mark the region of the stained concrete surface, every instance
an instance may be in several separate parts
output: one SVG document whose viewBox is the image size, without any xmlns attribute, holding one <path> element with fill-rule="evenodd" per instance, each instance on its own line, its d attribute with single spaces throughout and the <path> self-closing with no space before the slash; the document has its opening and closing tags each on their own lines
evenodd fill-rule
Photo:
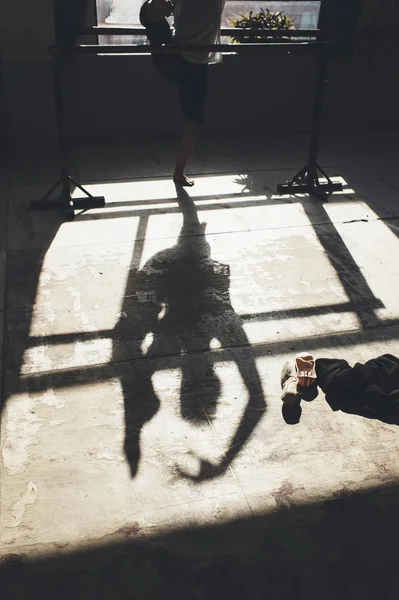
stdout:
<svg viewBox="0 0 399 600">
<path fill-rule="evenodd" d="M 195 188 L 179 194 L 167 176 L 173 163 L 173 145 L 167 139 L 140 149 L 122 145 L 75 149 L 75 170 L 91 192 L 106 194 L 107 208 L 80 213 L 73 223 L 62 223 L 55 214 L 27 212 L 27 202 L 43 193 L 55 167 L 52 162 L 16 161 L 3 186 L 1 209 L 8 216 L 1 273 L 5 285 L 3 366 L 0 581 L 8 598 L 210 599 L 222 596 L 237 598 L 396 598 L 399 431 L 396 426 L 330 410 L 321 393 L 313 403 L 303 403 L 299 422 L 290 427 L 282 416 L 279 383 L 281 365 L 303 349 L 317 356 L 345 357 L 351 364 L 386 353 L 399 354 L 397 139 L 393 134 L 376 134 L 366 145 L 364 137 L 326 139 L 322 154 L 331 173 L 344 181 L 344 191 L 324 203 L 305 197 L 277 197 L 274 184 L 288 179 L 303 162 L 305 154 L 303 138 L 204 140 L 192 168 L 198 175 Z"/>
</svg>

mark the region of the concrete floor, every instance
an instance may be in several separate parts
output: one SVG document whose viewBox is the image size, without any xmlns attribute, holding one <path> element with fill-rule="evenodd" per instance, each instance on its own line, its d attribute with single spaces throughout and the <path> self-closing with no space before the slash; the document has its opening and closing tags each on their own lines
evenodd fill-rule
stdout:
<svg viewBox="0 0 399 600">
<path fill-rule="evenodd" d="M 169 140 L 132 147 L 124 145 L 75 149 L 75 173 L 93 194 L 105 193 L 108 207 L 79 214 L 73 223 L 62 223 L 54 214 L 27 212 L 27 201 L 41 196 L 56 175 L 52 161 L 22 159 L 0 174 L 0 334 L 3 338 L 0 586 L 8 599 L 212 600 L 220 597 L 257 599 L 396 599 L 398 563 L 399 431 L 396 426 L 332 411 L 321 394 L 313 403 L 303 403 L 299 422 L 291 426 L 283 419 L 278 376 L 285 360 L 306 349 L 318 357 L 343 357 L 353 364 L 388 352 L 399 355 L 399 142 L 397 134 L 326 138 L 320 160 L 332 175 L 343 178 L 345 190 L 324 203 L 304 197 L 276 197 L 275 184 L 286 180 L 305 162 L 305 138 L 204 140 L 191 170 L 198 175 L 195 189 L 178 194 L 169 178 L 174 152 Z"/>
</svg>

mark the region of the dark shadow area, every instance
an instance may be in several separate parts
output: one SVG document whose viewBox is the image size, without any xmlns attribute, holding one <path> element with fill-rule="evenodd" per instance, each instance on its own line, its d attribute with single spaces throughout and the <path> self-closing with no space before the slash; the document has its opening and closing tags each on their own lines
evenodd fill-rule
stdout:
<svg viewBox="0 0 399 600">
<path fill-rule="evenodd" d="M 399 565 L 397 542 L 399 531 L 397 512 L 399 497 L 399 485 L 381 486 L 355 492 L 345 485 L 333 492 L 329 499 L 300 505 L 295 499 L 292 486 L 284 485 L 272 493 L 276 508 L 267 513 L 202 527 L 184 526 L 153 536 L 132 521 L 90 549 L 78 551 L 53 548 L 55 554 L 29 561 L 18 555 L 4 555 L 1 560 L 0 585 L 7 600 L 160 600 L 220 600 L 220 598 L 258 600 L 269 598 L 281 600 L 373 600 L 396 600 L 398 592 L 397 572 Z"/>
<path fill-rule="evenodd" d="M 47 190 L 45 185 L 40 185 L 42 191 L 35 196 L 25 198 L 21 203 L 18 197 L 13 198 L 15 205 L 11 205 L 11 192 L 18 188 L 18 184 L 11 183 L 8 198 L 8 216 L 6 225 L 7 229 L 7 247 L 5 304 L 3 333 L 4 337 L 2 375 L 3 384 L 1 388 L 0 409 L 0 422 L 7 397 L 9 387 L 7 383 L 8 375 L 20 375 L 24 362 L 24 355 L 27 348 L 31 347 L 31 328 L 38 290 L 39 282 L 47 252 L 55 239 L 60 228 L 65 221 L 64 215 L 56 210 L 33 211 L 29 209 L 29 200 L 39 200 Z M 57 202 L 61 199 L 59 187 L 49 197 Z M 75 186 L 72 182 L 70 186 L 71 194 L 76 190 Z M 10 169 L 17 167 L 17 163 L 12 163 Z M 54 177 L 57 178 L 58 170 L 56 167 Z M 25 187 L 36 189 L 33 184 Z M 47 389 L 52 384 L 45 384 Z"/>
<path fill-rule="evenodd" d="M 7 228 L 7 251 L 6 292 L 4 334 L 5 335 L 4 376 L 10 373 L 20 373 L 23 363 L 24 351 L 31 346 L 31 337 L 30 332 L 42 268 L 47 253 L 57 235 L 60 228 L 65 221 L 63 213 L 56 210 L 37 211 L 29 209 L 29 200 L 39 200 L 46 191 L 46 185 L 41 185 L 42 191 L 26 198 L 21 203 L 18 197 L 14 198 L 15 206 L 9 206 Z M 61 197 L 59 187 L 50 196 L 50 200 L 60 201 Z M 76 188 L 72 182 L 70 188 L 72 195 Z M 10 186 L 15 195 L 14 183 Z M 57 178 L 58 168 L 53 177 Z M 26 187 L 36 189 L 31 185 Z"/>
<path fill-rule="evenodd" d="M 140 435 L 142 428 L 158 411 L 159 401 L 153 386 L 152 377 L 157 369 L 162 369 L 162 363 L 147 359 L 165 356 L 174 356 L 181 371 L 180 398 L 180 416 L 194 424 L 215 419 L 221 386 L 210 351 L 212 341 L 217 340 L 222 348 L 245 347 L 245 357 L 240 353 L 231 354 L 231 359 L 236 362 L 249 398 L 242 420 L 219 465 L 214 466 L 202 460 L 199 473 L 191 477 L 200 480 L 219 475 L 225 471 L 243 447 L 262 416 L 266 406 L 261 383 L 250 344 L 244 331 L 241 320 L 232 307 L 229 293 L 230 279 L 230 268 L 212 259 L 210 246 L 205 237 L 206 224 L 199 221 L 195 204 L 185 190 L 177 188 L 178 202 L 183 215 L 183 225 L 176 244 L 156 254 L 139 269 L 144 241 L 138 241 L 135 248 L 122 311 L 123 316 L 113 334 L 115 359 L 126 354 L 126 343 L 129 347 L 129 352 L 139 359 L 146 357 L 146 362 L 136 363 L 128 377 L 124 376 L 121 380 L 125 402 L 125 450 L 132 476 L 136 476 L 140 459 Z M 144 239 L 147 220 L 143 217 L 136 240 Z"/>
<path fill-rule="evenodd" d="M 18 242 L 18 250 L 7 249 L 6 288 L 4 320 L 4 339 L 3 376 L 5 384 L 7 377 L 10 373 L 20 374 L 23 364 L 25 350 L 30 347 L 30 332 L 40 277 L 47 252 L 57 234 L 62 222 L 60 216 L 46 212 L 33 214 L 27 211 L 18 218 L 14 220 L 13 227 L 8 222 L 9 234 L 16 234 Z M 2 410 L 6 401 L 6 384 L 2 389 L 3 395 L 1 408 Z M 43 216 L 39 227 L 36 222 Z"/>
</svg>

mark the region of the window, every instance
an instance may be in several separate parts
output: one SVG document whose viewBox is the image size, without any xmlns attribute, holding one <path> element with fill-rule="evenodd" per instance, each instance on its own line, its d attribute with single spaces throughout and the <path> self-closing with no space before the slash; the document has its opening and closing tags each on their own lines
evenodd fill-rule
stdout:
<svg viewBox="0 0 399 600">
<path fill-rule="evenodd" d="M 223 16 L 222 26 L 227 27 L 231 27 L 230 18 L 241 13 L 247 13 L 251 10 L 257 12 L 261 8 L 268 8 L 273 12 L 283 11 L 296 19 L 295 25 L 299 29 L 313 29 L 317 28 L 319 11 L 320 5 L 320 1 L 302 1 L 294 2 L 274 1 L 264 2 L 266 1 L 240 0 L 227 0 Z"/>
<path fill-rule="evenodd" d="M 305 0 L 296 2 L 253 0 L 227 0 L 222 21 L 222 27 L 230 27 L 230 18 L 240 13 L 246 13 L 251 10 L 256 11 L 261 7 L 268 8 L 273 11 L 283 11 L 296 19 L 296 27 L 302 29 L 312 29 L 317 27 L 320 5 L 320 1 Z M 139 27 L 139 13 L 143 0 L 96 0 L 97 4 L 98 25 L 103 26 L 113 26 L 126 25 Z M 147 39 L 136 35 L 133 40 L 132 36 L 101 36 L 100 43 L 104 44 L 129 43 L 142 43 Z"/>
</svg>

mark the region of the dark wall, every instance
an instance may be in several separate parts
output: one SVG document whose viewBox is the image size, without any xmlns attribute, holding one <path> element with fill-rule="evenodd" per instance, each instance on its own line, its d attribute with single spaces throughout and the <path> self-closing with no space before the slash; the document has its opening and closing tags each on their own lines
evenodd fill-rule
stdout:
<svg viewBox="0 0 399 600">
<path fill-rule="evenodd" d="M 0 156 L 2 156 L 6 153 L 9 135 L 8 132 L 6 115 L 5 106 L 4 96 L 3 81 L 3 64 L 0 58 Z"/>
<path fill-rule="evenodd" d="M 175 89 L 162 80 L 153 69 L 150 57 L 82 57 L 70 61 L 65 73 L 65 102 L 67 109 L 67 130 L 70 138 L 80 140 L 134 139 L 138 135 L 153 136 L 174 133 L 180 125 L 179 109 Z M 313 62 L 309 57 L 287 56 L 227 56 L 223 65 L 211 68 L 208 118 L 210 131 L 237 133 L 287 133 L 302 132 L 308 129 L 314 82 Z M 357 43 L 354 56 L 350 59 L 334 61 L 330 66 L 324 120 L 326 130 L 351 131 L 399 128 L 399 59 L 398 42 L 372 44 L 366 41 Z M 17 57 L 4 56 L 3 81 L 7 130 L 10 144 L 15 148 L 34 146 L 52 147 L 56 142 L 52 84 L 52 67 L 46 56 L 47 42 L 52 43 L 51 19 L 47 17 L 43 30 L 39 18 L 35 22 L 35 35 L 29 35 L 28 22 L 23 30 L 24 34 L 17 46 L 23 48 Z M 382 27 L 380 4 L 374 0 L 364 0 L 363 25 L 377 24 Z M 394 11 L 398 0 L 387 0 Z M 9 36 L 11 43 L 15 44 L 15 36 Z M 15 0 L 22 5 L 28 0 Z"/>
<path fill-rule="evenodd" d="M 52 69 L 50 62 L 34 61 L 4 61 L 3 70 L 5 113 L 8 142 L 12 149 L 21 149 L 25 147 L 52 148 L 56 146 L 57 139 L 53 98 Z"/>
<path fill-rule="evenodd" d="M 84 141 L 119 139 L 134 139 L 135 134 L 151 136 L 173 134 L 180 125 L 179 107 L 175 88 L 162 80 L 155 71 L 149 57 L 117 58 L 100 58 L 87 57 L 72 60 L 65 71 L 64 88 L 68 135 L 72 139 Z M 237 133 L 291 133 L 307 131 L 312 103 L 314 80 L 314 64 L 310 57 L 287 56 L 249 57 L 226 57 L 223 65 L 211 67 L 210 76 L 210 91 L 208 99 L 208 119 L 210 131 Z M 324 117 L 324 129 L 335 131 L 362 131 L 399 128 L 399 97 L 397 80 L 386 71 L 372 65 L 372 59 L 367 54 L 353 57 L 351 61 L 335 61 L 330 65 Z M 8 125 L 13 145 L 53 145 L 55 141 L 55 127 L 52 100 L 52 72 L 50 63 L 14 62 L 5 64 L 4 74 L 9 116 Z"/>
<path fill-rule="evenodd" d="M 68 107 L 68 129 L 71 136 L 101 139 L 132 137 L 137 133 L 151 135 L 174 133 L 180 125 L 180 114 L 176 88 L 165 81 L 155 71 L 150 57 L 136 57 L 121 59 L 109 58 L 95 59 L 87 57 L 70 65 L 65 80 L 65 96 Z M 311 97 L 312 73 L 312 62 L 310 58 L 288 57 L 242 57 L 226 57 L 223 64 L 210 67 L 210 90 L 208 98 L 208 122 L 211 130 L 221 132 L 289 131 L 307 129 L 308 105 Z"/>
</svg>

